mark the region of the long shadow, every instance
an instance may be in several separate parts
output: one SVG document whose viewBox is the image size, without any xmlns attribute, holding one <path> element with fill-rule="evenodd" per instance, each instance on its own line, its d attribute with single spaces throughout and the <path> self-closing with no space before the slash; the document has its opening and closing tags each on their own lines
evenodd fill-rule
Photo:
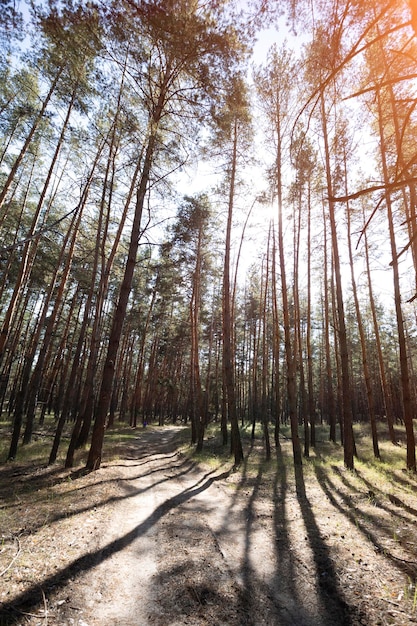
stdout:
<svg viewBox="0 0 417 626">
<path fill-rule="evenodd" d="M 9 493 L 5 496 L 0 496 L 4 498 L 9 497 L 17 497 L 30 491 L 39 492 L 43 490 L 50 489 L 58 485 L 67 484 L 70 479 L 71 487 L 66 490 L 59 493 L 59 496 L 73 495 L 78 492 L 116 483 L 132 482 L 160 472 L 179 469 L 185 465 L 197 466 L 195 463 L 187 459 L 176 465 L 168 463 L 163 466 L 145 473 L 140 473 L 134 476 L 128 478 L 116 477 L 108 479 L 98 480 L 73 488 L 74 482 L 86 474 L 85 470 L 79 471 L 75 471 L 68 476 L 62 477 L 61 475 L 58 480 L 50 482 L 47 475 L 43 481 L 35 483 L 31 481 L 31 477 L 29 475 L 22 488 L 17 487 L 9 488 Z M 5 501 L 0 504 L 0 509 L 11 509 L 22 504 L 20 501 L 14 503 L 9 501 Z M 28 489 L 25 488 L 26 482 L 30 483 Z M 42 494 L 37 500 L 42 501 Z"/>
<path fill-rule="evenodd" d="M 44 605 L 44 595 L 51 589 L 57 590 L 63 587 L 72 578 L 90 570 L 116 553 L 124 549 L 149 530 L 163 517 L 168 513 L 209 488 L 215 482 L 229 477 L 230 471 L 211 477 L 212 471 L 203 476 L 197 483 L 162 503 L 140 524 L 120 538 L 111 542 L 101 549 L 78 558 L 57 573 L 46 578 L 39 583 L 33 585 L 0 608 L 0 624 L 10 626 L 20 620 L 22 612 L 32 612 Z"/>
<path fill-rule="evenodd" d="M 398 507 L 399 507 L 412 516 L 417 517 L 417 510 L 406 504 L 396 496 L 392 494 L 388 494 L 377 488 L 365 478 L 359 470 L 356 470 L 356 474 L 367 488 L 370 494 L 377 492 L 381 496 L 387 498 L 391 503 Z M 379 499 L 374 496 L 372 497 L 376 505 L 396 517 L 402 520 L 411 523 L 411 520 L 400 512 L 393 509 L 385 504 Z"/>
<path fill-rule="evenodd" d="M 223 516 L 223 521 L 221 527 L 218 532 L 219 536 L 221 536 L 224 541 L 228 534 L 234 533 L 235 529 L 231 527 L 230 522 L 236 505 L 239 504 L 242 496 L 242 491 L 250 486 L 247 474 L 248 463 L 249 457 L 253 449 L 253 441 L 251 444 L 249 451 L 245 455 L 241 471 L 241 477 L 232 496 L 230 498 L 230 504 L 224 509 Z"/>
<path fill-rule="evenodd" d="M 351 502 L 347 496 L 339 490 L 329 478 L 321 467 L 315 466 L 315 470 L 318 481 L 323 491 L 334 507 L 348 519 L 355 527 L 359 529 L 366 539 L 370 541 L 374 546 L 376 550 L 390 560 L 399 571 L 407 576 L 412 580 L 416 580 L 417 574 L 417 563 L 397 558 L 382 544 L 378 536 L 358 518 Z M 346 508 L 342 507 L 334 496 L 336 492 L 344 503 Z"/>
<path fill-rule="evenodd" d="M 129 481 L 144 477 L 151 473 L 179 467 L 187 462 L 187 460 L 183 461 L 178 465 L 171 465 L 169 460 L 173 458 L 178 458 L 178 453 L 157 456 L 156 462 L 166 459 L 167 463 L 163 466 L 146 474 L 139 474 L 130 478 L 123 478 L 117 477 L 104 480 L 97 480 L 93 483 L 79 486 L 74 489 L 72 485 L 76 481 L 91 473 L 84 468 L 76 469 L 62 477 L 62 473 L 67 471 L 61 467 L 49 468 L 51 467 L 33 467 L 29 468 L 21 466 L 23 472 L 16 472 L 12 470 L 6 471 L 0 470 L 0 497 L 4 498 L 13 497 L 17 493 L 21 494 L 31 491 L 38 491 L 50 488 L 71 482 L 71 488 L 66 491 L 61 491 L 61 493 L 72 493 L 93 487 L 124 481 Z M 112 467 L 124 467 L 135 468 L 149 465 L 154 459 L 146 459 L 141 463 L 120 463 L 108 465 L 103 464 L 101 468 Z M 39 469 L 47 471 L 39 476 Z M 16 481 L 12 481 L 11 478 L 18 478 L 16 487 Z M 0 508 L 5 506 L 3 503 Z"/>
<path fill-rule="evenodd" d="M 167 459 L 173 458 L 178 456 L 178 452 L 176 451 L 170 454 L 166 453 L 156 453 L 152 455 L 153 459 L 149 460 L 149 454 L 140 456 L 142 462 L 136 463 L 128 462 L 139 458 L 136 456 L 132 458 L 124 456 L 123 460 L 128 461 L 123 463 L 121 462 L 118 463 L 108 462 L 103 463 L 100 467 L 104 469 L 108 467 L 140 467 L 149 464 L 149 462 L 160 460 L 161 457 Z"/>
<path fill-rule="evenodd" d="M 276 449 L 277 457 L 277 466 L 273 489 L 275 542 L 274 542 L 276 566 L 275 579 L 273 586 L 274 593 L 272 599 L 279 618 L 276 623 L 282 626 L 291 626 L 295 624 L 305 624 L 305 619 L 301 621 L 299 607 L 303 605 L 296 582 L 296 573 L 294 560 L 291 548 L 291 540 L 288 525 L 287 498 L 288 494 L 288 485 L 287 470 L 281 447 L 279 443 Z"/>
<path fill-rule="evenodd" d="M 392 494 L 388 494 L 388 496 L 387 496 L 391 503 L 397 506 L 402 508 L 411 515 L 416 516 L 417 518 L 417 510 L 404 503 L 401 499 L 396 496 Z"/>
<path fill-rule="evenodd" d="M 67 493 L 73 494 L 73 493 L 86 490 L 92 487 L 103 486 L 107 484 L 118 483 L 128 483 L 148 477 L 152 475 L 166 471 L 180 469 L 187 465 L 191 468 L 196 467 L 196 463 L 185 459 L 180 463 L 175 465 L 168 463 L 163 466 L 160 466 L 145 473 L 139 473 L 134 476 L 126 478 L 117 477 L 104 480 L 100 480 L 77 487 L 74 489 L 69 489 Z M 148 465 L 148 463 L 143 465 Z"/>
<path fill-rule="evenodd" d="M 366 513 L 362 511 L 360 507 L 356 505 L 355 508 L 356 514 L 358 512 L 372 524 L 372 528 L 378 529 L 386 538 L 391 539 L 392 537 L 392 526 L 389 522 L 385 522 L 381 517 L 368 511 Z M 345 487 L 350 491 L 351 484 L 347 479 L 345 475 L 341 472 L 339 468 L 333 467 L 334 470 Z M 388 507 L 384 507 L 380 502 L 380 508 L 384 509 L 393 517 L 397 517 L 405 521 L 411 526 L 413 522 L 401 515 L 396 514 Z M 351 509 L 353 508 L 353 503 L 350 497 L 343 493 L 337 490 L 344 503 Z M 377 501 L 374 495 L 366 495 L 360 491 L 362 498 L 369 498 L 376 503 Z M 365 528 L 365 524 L 361 524 L 361 529 Z M 356 522 L 358 525 L 358 518 L 356 515 Z M 382 551 L 387 552 L 386 547 Z M 370 530 L 367 534 L 371 535 Z M 396 558 L 393 554 L 392 558 Z M 371 487 L 370 483 L 367 484 Z M 365 483 L 367 482 L 363 479 Z M 357 474 L 356 469 L 355 472 Z"/>
<path fill-rule="evenodd" d="M 22 465 L 14 466 L 0 467 L 0 498 L 4 499 L 12 497 L 15 493 L 24 493 L 28 491 L 36 491 L 46 486 L 52 486 L 59 483 L 63 480 L 61 475 L 63 470 L 63 467 L 55 467 L 47 468 L 46 473 L 38 473 L 45 469 L 38 466 L 29 466 Z"/>
<path fill-rule="evenodd" d="M 87 512 L 94 509 L 100 509 L 110 504 L 113 504 L 136 496 L 144 493 L 166 482 L 170 481 L 173 477 L 169 476 L 161 479 L 144 488 L 125 488 L 126 493 L 120 496 L 112 496 L 100 502 L 92 503 L 91 505 L 73 510 L 60 512 L 48 518 L 48 525 L 50 526 L 64 519 L 68 519 Z M 175 474 L 175 478 L 181 477 L 189 473 L 195 468 L 196 464 L 185 461 L 180 466 L 189 465 L 184 470 Z M 34 523 L 29 526 L 25 527 L 25 535 L 35 532 L 45 525 L 44 520 L 38 524 Z M 138 476 L 133 479 L 122 479 L 124 480 L 138 480 L 154 472 L 155 471 Z M 103 483 L 95 483 L 95 485 L 100 485 Z M 121 479 L 114 479 L 119 482 Z"/>
<path fill-rule="evenodd" d="M 87 473 L 83 470 L 76 470 L 68 476 L 62 477 L 61 475 L 58 480 L 52 482 L 50 474 L 46 475 L 43 480 L 33 481 L 31 475 L 27 475 L 27 479 L 23 482 L 21 486 L 9 488 L 9 493 L 2 497 L 15 497 L 25 493 L 34 491 L 38 492 L 44 489 L 49 489 L 61 484 L 67 484 L 69 479 L 73 482 L 79 479 Z M 72 487 L 66 491 L 60 493 L 60 495 L 74 494 L 81 491 L 116 483 L 126 483 L 145 478 L 153 474 L 165 471 L 179 469 L 185 465 L 191 464 L 190 469 L 197 464 L 186 459 L 175 466 L 169 463 L 163 466 L 142 474 L 140 473 L 135 476 L 127 478 L 116 477 L 104 480 L 98 480 L 93 483 L 89 483 L 75 488 Z M 7 501 L 0 504 L 0 509 L 11 509 L 22 504 L 20 501 L 13 503 Z M 140 465 L 149 465 L 149 462 L 145 462 Z M 43 501 L 41 496 L 40 501 Z"/>
<path fill-rule="evenodd" d="M 298 500 L 309 542 L 316 568 L 318 594 L 324 615 L 323 616 L 327 623 L 332 624 L 337 624 L 341 626 L 349 626 L 352 622 L 352 617 L 355 611 L 353 608 L 348 605 L 338 584 L 337 575 L 331 558 L 329 548 L 323 540 L 310 503 L 308 499 L 306 491 L 302 466 L 294 466 L 296 485 L 296 491 Z"/>
<path fill-rule="evenodd" d="M 248 504 L 245 510 L 246 523 L 245 524 L 245 536 L 244 555 L 242 569 L 243 580 L 244 588 L 241 600 L 241 608 L 245 616 L 245 626 L 255 626 L 256 623 L 253 620 L 253 616 L 256 615 L 256 610 L 253 604 L 257 599 L 254 593 L 254 589 L 252 581 L 254 574 L 251 564 L 250 559 L 251 539 L 252 535 L 254 518 L 254 507 L 258 494 L 259 489 L 262 479 L 262 467 L 260 464 L 254 487 L 250 496 Z"/>
<path fill-rule="evenodd" d="M 248 476 L 248 470 L 251 454 L 255 452 L 254 443 L 252 440 L 250 446 L 245 455 L 241 468 L 241 476 L 232 494 L 228 497 L 229 503 L 224 509 L 220 529 L 215 533 L 216 541 L 218 537 L 222 544 L 227 544 L 228 538 L 240 532 L 240 523 L 242 527 L 244 541 L 242 559 L 237 571 L 232 567 L 230 573 L 233 579 L 238 575 L 242 582 L 237 597 L 235 606 L 240 616 L 240 626 L 255 626 L 259 623 L 276 624 L 283 626 L 283 622 L 279 619 L 276 602 L 273 597 L 273 590 L 271 586 L 264 578 L 260 578 L 251 561 L 251 554 L 253 550 L 253 539 L 257 529 L 258 519 L 256 512 L 256 504 L 262 496 L 260 490 L 263 480 L 264 465 L 259 463 L 256 477 Z M 298 626 L 297 622 L 289 621 L 287 626 Z M 227 558 L 223 566 L 229 570 Z M 247 502 L 242 510 L 242 500 Z M 235 523 L 234 517 L 237 512 L 238 518 Z M 264 622 L 265 617 L 268 621 Z"/>
<path fill-rule="evenodd" d="M 185 429 L 179 427 L 176 429 L 164 431 L 162 427 L 158 430 L 159 427 L 150 427 L 137 432 L 137 437 L 132 441 L 134 453 L 133 459 L 141 459 L 153 454 L 158 455 L 172 452 L 174 447 L 176 447 L 178 443 L 182 442 L 181 432 Z M 120 444 L 121 449 L 125 444 L 125 448 L 129 448 L 129 441 L 124 444 Z M 128 458 L 124 453 L 122 458 Z M 117 443 L 116 448 L 117 451 Z"/>
<path fill-rule="evenodd" d="M 380 468 L 381 473 L 385 474 L 386 478 L 390 482 L 394 485 L 400 485 L 407 489 L 415 490 L 417 485 L 417 479 L 416 475 L 404 469 L 401 476 L 398 472 L 391 471 L 385 467 Z"/>
<path fill-rule="evenodd" d="M 106 480 L 100 480 L 70 490 L 72 492 L 99 487 L 116 482 L 123 484 L 123 481 L 129 482 L 141 479 L 155 473 L 179 469 L 186 466 L 184 471 L 174 474 L 177 478 L 190 472 L 198 465 L 194 462 L 186 459 L 177 465 L 172 465 L 168 462 L 170 458 L 178 457 L 178 453 L 171 450 L 176 447 L 179 437 L 179 430 L 169 432 L 165 435 L 158 431 L 148 430 L 137 437 L 136 441 L 148 443 L 158 438 L 155 442 L 155 453 L 149 452 L 149 446 L 146 453 L 158 458 L 145 460 L 136 466 L 148 465 L 154 460 L 159 461 L 164 458 L 168 460 L 164 466 L 130 478 L 117 478 Z M 29 467 L 20 465 L 16 467 L 8 467 L 0 468 L 0 476 L 12 477 L 16 476 L 22 479 L 19 485 L 14 485 L 12 490 L 8 489 L 7 497 L 32 491 L 40 491 L 65 482 L 70 478 L 73 482 L 88 473 L 84 468 L 74 471 L 69 475 L 62 477 L 63 468 L 57 466 L 40 468 L 36 466 Z M 168 481 L 172 477 L 166 477 L 141 490 L 131 487 L 129 495 L 115 496 L 89 506 L 57 513 L 53 516 L 48 518 L 48 524 L 53 524 L 62 520 L 87 512 L 93 508 L 101 508 L 105 506 L 145 492 L 160 484 Z M 24 534 L 30 534 L 37 531 L 45 522 L 37 524 L 33 523 L 29 527 L 25 527 Z M 14 503 L 7 502 L 0 506 L 0 509 L 10 510 L 16 506 L 20 506 L 21 502 Z M 161 443 L 161 438 L 166 438 L 166 443 Z M 167 447 L 166 453 L 160 451 Z"/>
<path fill-rule="evenodd" d="M 85 468 L 74 470 L 68 474 L 64 467 L 57 464 L 52 466 L 27 465 L 13 462 L 12 464 L 0 464 L 0 497 L 5 498 L 10 497 L 17 493 L 23 493 L 27 491 L 35 491 L 47 487 L 52 487 L 65 481 L 69 478 L 73 481 L 89 473 Z M 181 439 L 179 431 L 170 431 L 166 434 L 155 430 L 142 431 L 132 442 L 135 453 L 132 459 L 137 460 L 144 459 L 135 465 L 139 466 L 150 464 L 149 456 L 155 456 L 155 460 L 160 460 L 162 456 L 168 459 L 177 456 L 176 448 Z M 102 468 L 107 468 L 111 463 L 103 463 Z M 124 455 L 123 459 L 128 459 L 129 455 Z M 114 467 L 122 464 L 111 464 Z M 140 450 L 142 444 L 144 449 Z"/>
</svg>

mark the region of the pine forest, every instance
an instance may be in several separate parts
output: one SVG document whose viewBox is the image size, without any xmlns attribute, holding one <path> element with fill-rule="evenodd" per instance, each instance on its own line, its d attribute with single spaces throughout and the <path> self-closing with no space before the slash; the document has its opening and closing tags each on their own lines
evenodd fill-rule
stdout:
<svg viewBox="0 0 417 626">
<path fill-rule="evenodd" d="M 0 624 L 74 624 L 282 626 L 417 624 L 417 478 L 415 428 L 417 406 L 417 2 L 409 0 L 0 0 L 0 492 L 4 504 L 0 508 L 0 578 L 11 588 L 0 593 Z M 166 564 L 175 556 L 204 544 L 204 559 L 225 558 L 220 530 L 211 531 L 213 546 L 186 521 L 177 532 L 168 527 L 168 511 L 175 508 L 179 518 L 200 493 L 197 480 L 155 508 L 151 524 L 165 524 L 158 535 L 168 554 L 156 590 L 161 608 L 134 609 L 122 619 L 107 604 L 76 617 L 53 594 L 94 567 L 83 550 L 67 556 L 61 574 L 37 565 L 22 566 L 23 542 L 78 513 L 104 515 L 100 498 L 115 503 L 121 496 L 112 473 L 105 495 L 97 490 L 103 472 L 116 472 L 117 463 L 142 460 L 147 469 L 134 493 L 151 488 L 146 481 L 159 453 L 179 455 L 190 471 L 222 471 L 201 484 L 208 493 L 222 481 L 246 512 L 246 548 L 242 587 L 230 580 L 213 592 L 225 567 L 213 562 L 202 583 L 201 553 L 182 570 Z M 295 533 L 298 518 L 304 526 L 296 534 L 310 552 L 305 583 L 288 583 L 300 579 L 288 540 L 284 559 L 283 526 Z M 267 542 L 260 540 L 257 560 L 250 545 L 263 512 L 272 520 L 268 532 L 282 570 L 269 572 Z M 337 510 L 339 543 L 353 531 L 350 557 L 317 520 L 314 505 L 330 520 Z M 337 567 L 337 551 L 354 562 L 353 588 Z M 122 579 L 139 566 L 151 580 L 154 565 L 124 561 Z M 385 579 L 374 599 L 365 592 L 379 570 Z M 292 488 L 297 509 L 291 524 L 283 507 Z M 118 553 L 116 537 L 106 535 L 110 548 L 88 548 Z M 111 527 L 100 517 L 97 536 Z M 285 581 L 262 589 L 273 576 Z M 316 580 L 314 601 L 307 579 Z M 368 543 L 371 556 L 357 555 Z M 88 522 L 78 521 L 78 534 Z"/>
</svg>

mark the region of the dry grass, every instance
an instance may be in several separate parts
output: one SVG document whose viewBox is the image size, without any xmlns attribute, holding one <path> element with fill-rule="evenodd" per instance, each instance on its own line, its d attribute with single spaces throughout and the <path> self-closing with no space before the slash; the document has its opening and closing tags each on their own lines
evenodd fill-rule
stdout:
<svg viewBox="0 0 417 626">
<path fill-rule="evenodd" d="M 257 506 L 261 512 L 274 505 L 277 485 L 285 482 L 294 510 L 294 525 L 299 514 L 297 499 L 305 498 L 311 508 L 311 514 L 329 551 L 336 554 L 340 562 L 352 563 L 340 575 L 342 582 L 355 593 L 357 587 L 350 582 L 352 577 L 360 577 L 361 584 L 374 584 L 377 601 L 360 599 L 368 614 L 377 616 L 381 611 L 391 616 L 380 624 L 414 623 L 417 616 L 416 566 L 417 558 L 417 517 L 416 476 L 405 471 L 405 445 L 392 446 L 381 428 L 381 461 L 373 459 L 368 427 L 356 425 L 355 432 L 359 457 L 355 462 L 355 472 L 347 471 L 343 466 L 343 452 L 340 446 L 327 441 L 326 428 L 317 428 L 318 447 L 303 461 L 302 478 L 293 471 L 289 430 L 283 427 L 280 450 L 273 449 L 271 461 L 266 462 L 261 429 L 257 428 L 255 442 L 250 439 L 250 427 L 242 430 L 246 461 L 224 483 L 224 489 L 249 502 L 256 490 Z M 49 468 L 45 464 L 52 438 L 52 427 L 49 423 L 42 432 L 38 430 L 35 442 L 22 448 L 17 460 L 0 466 L 0 606 L 12 602 L 31 587 L 51 578 L 96 548 L 101 531 L 106 525 L 110 513 L 122 497 L 120 478 L 125 459 L 146 459 L 147 450 L 140 448 L 141 430 L 136 431 L 119 424 L 106 437 L 103 468 L 87 475 L 82 471 L 87 450 L 79 450 L 75 470 L 63 470 L 64 446 L 58 462 Z M 213 423 L 208 429 L 203 453 L 197 454 L 189 444 L 189 430 L 184 428 L 177 442 L 182 456 L 211 471 L 230 471 L 233 466 L 228 447 L 221 446 L 219 426 Z M 45 606 L 40 602 L 36 618 L 46 620 Z M 202 606 L 203 586 L 192 601 Z M 211 544 L 207 544 L 206 559 L 210 561 Z M 21 614 L 26 623 L 35 618 Z M 50 589 L 42 587 L 42 593 L 47 595 Z M 349 527 L 356 530 L 348 537 Z"/>
</svg>

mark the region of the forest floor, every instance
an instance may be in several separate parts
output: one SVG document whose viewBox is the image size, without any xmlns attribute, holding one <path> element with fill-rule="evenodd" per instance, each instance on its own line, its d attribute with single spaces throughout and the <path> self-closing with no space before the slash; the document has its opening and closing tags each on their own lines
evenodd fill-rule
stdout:
<svg viewBox="0 0 417 626">
<path fill-rule="evenodd" d="M 269 462 L 263 460 L 262 440 L 246 441 L 246 461 L 235 471 L 230 457 L 214 455 L 222 448 L 215 436 L 207 441 L 205 453 L 197 457 L 183 440 L 189 431 L 179 426 L 120 431 L 100 469 L 92 473 L 64 470 L 59 466 L 46 467 L 17 461 L 0 467 L 0 625 L 63 626 L 289 626 L 400 625 L 417 624 L 417 479 L 394 462 L 404 458 L 404 447 L 388 448 L 393 463 L 360 462 L 354 472 L 344 470 L 340 447 L 323 441 L 298 471 L 293 471 L 291 443 L 285 437 Z"/>
</svg>

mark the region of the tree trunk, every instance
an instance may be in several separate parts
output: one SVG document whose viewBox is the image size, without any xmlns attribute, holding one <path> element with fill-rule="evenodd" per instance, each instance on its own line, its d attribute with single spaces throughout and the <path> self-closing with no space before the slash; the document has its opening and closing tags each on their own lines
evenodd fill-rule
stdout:
<svg viewBox="0 0 417 626">
<path fill-rule="evenodd" d="M 277 292 L 276 261 L 276 253 L 275 230 L 273 232 L 273 247 L 272 270 L 272 293 L 273 315 L 273 358 L 274 365 L 273 369 L 274 375 L 274 393 L 275 415 L 274 441 L 277 449 L 279 445 L 280 417 L 281 412 L 280 389 L 280 341 Z"/>
<path fill-rule="evenodd" d="M 199 452 L 203 449 L 204 429 L 201 382 L 199 358 L 199 335 L 200 313 L 200 298 L 201 276 L 203 223 L 201 222 L 199 226 L 196 256 L 196 265 L 194 271 L 192 293 L 190 305 L 191 341 L 191 389 L 192 419 L 194 420 L 197 439 L 197 451 Z"/>
<path fill-rule="evenodd" d="M 269 433 L 269 424 L 267 398 L 268 362 L 268 355 L 267 330 L 268 326 L 267 321 L 267 301 L 269 280 L 270 245 L 272 224 L 270 224 L 268 234 L 267 253 L 266 257 L 265 276 L 263 289 L 262 308 L 262 404 L 262 419 L 263 433 L 265 444 L 265 448 L 266 460 L 270 460 L 271 456 L 271 449 Z"/>
<path fill-rule="evenodd" d="M 308 188 L 307 221 L 307 301 L 306 324 L 306 340 L 307 362 L 307 377 L 308 399 L 308 411 L 310 422 L 310 442 L 313 449 L 316 444 L 316 424 L 315 405 L 313 379 L 313 358 L 312 351 L 311 328 L 311 267 L 311 205 L 310 182 Z"/>
<path fill-rule="evenodd" d="M 365 334 L 362 317 L 355 276 L 353 255 L 351 237 L 352 239 L 351 224 L 351 210 L 348 202 L 346 206 L 348 245 L 349 260 L 353 297 L 355 306 L 356 318 L 359 333 L 361 348 L 363 372 L 365 382 L 367 397 L 368 409 L 371 428 L 374 456 L 380 460 L 380 455 L 375 410 L 375 405 L 371 379 L 368 362 L 368 358 Z M 346 157 L 345 160 L 345 184 L 347 188 L 347 176 Z"/>
<path fill-rule="evenodd" d="M 383 399 L 390 439 L 393 444 L 397 446 L 397 439 L 394 427 L 394 411 L 390 384 L 387 379 L 386 371 L 381 340 L 378 320 L 372 283 L 369 255 L 369 248 L 366 227 L 364 227 L 364 241 L 367 281 L 370 306 L 373 324 L 373 329 L 377 354 L 382 389 Z"/>
<path fill-rule="evenodd" d="M 351 401 L 351 388 L 349 370 L 349 357 L 343 298 L 343 293 L 337 231 L 335 209 L 335 203 L 329 199 L 334 197 L 332 183 L 330 164 L 330 153 L 328 137 L 326 112 L 324 99 L 324 95 L 322 92 L 320 97 L 325 155 L 327 190 L 329 201 L 328 205 L 334 268 L 335 268 L 336 291 L 338 335 L 340 350 L 342 389 L 342 407 L 344 438 L 344 460 L 345 466 L 349 469 L 354 469 L 354 446 Z"/>
<path fill-rule="evenodd" d="M 324 295 L 323 300 L 323 318 L 324 326 L 323 330 L 325 346 L 324 345 L 325 357 L 326 401 L 326 407 L 330 429 L 329 436 L 330 441 L 336 443 L 336 409 L 334 391 L 330 342 L 330 301 L 329 296 L 328 259 L 327 226 L 327 219 L 325 213 L 325 207 L 323 202 L 323 218 L 324 240 L 323 244 L 324 248 L 323 290 Z"/>
<path fill-rule="evenodd" d="M 294 258 L 293 281 L 294 286 L 293 290 L 294 310 L 295 340 L 294 350 L 296 355 L 298 354 L 299 386 L 299 396 L 300 416 L 304 429 L 304 456 L 308 459 L 310 452 L 310 435 L 307 396 L 305 381 L 304 356 L 301 322 L 301 313 L 299 293 L 299 264 L 300 248 L 301 226 L 301 188 L 298 200 L 298 205 L 297 216 L 294 214 Z"/>
<path fill-rule="evenodd" d="M 236 466 L 240 465 L 243 459 L 243 450 L 240 436 L 236 406 L 235 385 L 235 378 L 232 343 L 231 293 L 230 276 L 230 258 L 231 234 L 233 211 L 235 188 L 235 178 L 237 162 L 237 151 L 238 129 L 237 119 L 235 121 L 233 131 L 233 145 L 230 169 L 229 197 L 225 247 L 223 282 L 223 365 L 224 387 L 226 393 L 227 409 L 227 415 L 231 425 L 231 447 Z"/>
<path fill-rule="evenodd" d="M 412 404 L 407 351 L 403 316 L 401 302 L 401 296 L 398 259 L 393 219 L 393 215 L 390 191 L 387 189 L 385 192 L 385 201 L 386 205 L 391 249 L 394 287 L 394 297 L 397 325 L 399 349 L 401 380 L 403 412 L 404 421 L 406 430 L 407 450 L 407 458 L 406 460 L 407 468 L 415 472 L 416 468 L 415 438 L 413 426 L 414 408 Z M 378 109 L 378 118 L 380 141 L 381 162 L 385 184 L 389 185 L 389 179 L 388 166 L 386 158 L 386 153 L 385 136 L 383 124 L 383 113 L 380 92 L 378 88 L 376 92 Z"/>
<path fill-rule="evenodd" d="M 156 139 L 157 126 L 162 110 L 154 121 L 155 128 L 150 134 L 146 151 L 143 168 L 137 193 L 135 211 L 126 265 L 110 334 L 97 406 L 91 445 L 86 466 L 90 470 L 94 470 L 100 467 L 105 428 L 107 415 L 110 405 L 117 354 L 134 273 L 137 253 L 141 231 L 141 219 L 152 165 Z"/>
<path fill-rule="evenodd" d="M 286 363 L 287 375 L 287 388 L 288 406 L 290 421 L 294 464 L 298 466 L 302 465 L 302 456 L 298 428 L 297 406 L 296 383 L 296 358 L 292 344 L 291 331 L 291 324 L 289 310 L 284 243 L 283 220 L 283 205 L 281 168 L 282 164 L 281 149 L 282 136 L 281 138 L 280 120 L 277 120 L 277 147 L 276 174 L 278 201 L 278 241 L 279 263 L 281 282 L 282 311 L 284 330 L 284 339 Z"/>
</svg>

